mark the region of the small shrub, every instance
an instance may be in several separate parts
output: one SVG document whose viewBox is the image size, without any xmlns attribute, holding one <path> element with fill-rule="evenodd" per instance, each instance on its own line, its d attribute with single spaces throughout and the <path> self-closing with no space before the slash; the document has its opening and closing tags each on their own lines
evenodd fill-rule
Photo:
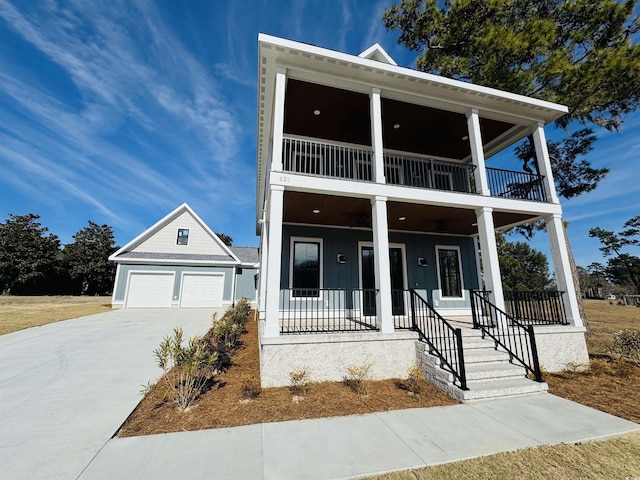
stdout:
<svg viewBox="0 0 640 480">
<path fill-rule="evenodd" d="M 149 380 L 146 385 L 142 384 L 141 387 L 140 393 L 143 397 L 144 398 L 151 393 L 156 385 L 157 384 L 153 383 Z"/>
<path fill-rule="evenodd" d="M 257 398 L 261 393 L 261 386 L 259 378 L 257 376 L 250 374 L 243 374 L 241 378 L 242 391 L 242 395 L 245 400 L 249 400 Z"/>
<path fill-rule="evenodd" d="M 613 336 L 613 343 L 610 347 L 611 353 L 617 356 L 619 360 L 625 359 L 631 361 L 635 366 L 640 366 L 640 330 L 635 330 L 625 329 L 615 333 Z"/>
<path fill-rule="evenodd" d="M 308 370 L 301 368 L 297 368 L 297 369 L 289 373 L 290 380 L 290 384 L 289 389 L 291 393 L 297 396 L 303 396 L 308 392 L 308 388 L 310 383 L 310 373 Z"/>
<path fill-rule="evenodd" d="M 242 299 L 237 303 L 235 307 L 229 307 L 222 318 L 218 320 L 216 314 L 213 315 L 213 322 L 211 331 L 211 335 L 213 339 L 212 344 L 224 343 L 228 348 L 232 349 L 236 347 L 240 336 L 242 333 L 246 324 L 250 310 L 250 304 L 246 299 Z"/>
<path fill-rule="evenodd" d="M 343 383 L 350 388 L 353 392 L 364 396 L 367 394 L 366 389 L 366 381 L 369 377 L 369 372 L 373 364 L 367 364 L 358 366 L 354 365 L 346 367 L 347 374 L 343 378 Z"/>
<path fill-rule="evenodd" d="M 401 383 L 401 387 L 415 395 L 420 395 L 424 390 L 424 376 L 423 372 L 419 366 L 414 364 L 410 366 L 407 372 L 407 378 Z"/>
<path fill-rule="evenodd" d="M 209 350 L 204 342 L 198 336 L 190 338 L 187 345 L 183 347 L 183 332 L 180 327 L 176 327 L 172 336 L 165 337 L 159 347 L 154 352 L 160 367 L 166 373 L 163 377 L 167 390 L 168 395 L 178 408 L 185 409 L 191 405 L 202 392 L 207 384 L 214 377 L 214 368 L 217 358 L 217 353 Z"/>
</svg>

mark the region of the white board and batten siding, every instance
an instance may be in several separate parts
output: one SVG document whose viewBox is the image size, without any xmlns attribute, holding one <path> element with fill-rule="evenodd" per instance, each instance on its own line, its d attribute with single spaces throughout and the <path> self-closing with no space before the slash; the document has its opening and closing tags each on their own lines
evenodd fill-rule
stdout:
<svg viewBox="0 0 640 480">
<path fill-rule="evenodd" d="M 189 212 L 185 211 L 151 236 L 134 247 L 131 251 L 136 252 L 164 253 L 175 254 L 185 253 L 194 254 L 218 255 L 227 256 L 228 254 L 206 231 L 202 226 Z M 185 229 L 189 229 L 189 237 L 187 245 L 177 245 L 177 237 L 178 229 Z"/>
<path fill-rule="evenodd" d="M 152 307 L 165 308 L 171 307 L 174 283 L 174 272 L 161 272 L 133 271 L 129 273 L 126 298 L 125 303 L 125 308 L 148 308 Z"/>
<path fill-rule="evenodd" d="M 201 273 L 189 273 L 185 272 L 182 277 L 181 291 L 180 296 L 180 308 L 199 307 L 211 307 L 218 308 L 222 306 L 224 287 L 224 273 L 205 274 Z"/>
</svg>

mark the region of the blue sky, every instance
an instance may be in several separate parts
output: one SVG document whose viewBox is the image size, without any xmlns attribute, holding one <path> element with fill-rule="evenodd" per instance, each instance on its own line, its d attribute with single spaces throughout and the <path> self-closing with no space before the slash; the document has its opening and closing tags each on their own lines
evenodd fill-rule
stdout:
<svg viewBox="0 0 640 480">
<path fill-rule="evenodd" d="M 386 31 L 379 17 L 391 1 L 215 1 L 65 1 L 45 0 L 37 2 L 0 0 L 0 216 L 3 222 L 9 214 L 39 213 L 42 222 L 65 243 L 90 220 L 111 225 L 121 246 L 185 201 L 215 230 L 233 236 L 235 245 L 258 245 L 254 232 L 257 33 L 262 32 L 353 54 L 357 54 L 378 41 L 401 66 L 414 66 L 415 55 L 396 44 L 397 33 Z M 596 191 L 563 203 L 577 264 L 584 265 L 600 259 L 597 241 L 588 238 L 588 229 L 594 226 L 619 230 L 625 220 L 640 213 L 640 177 L 637 157 L 640 152 L 640 113 L 627 118 L 622 134 L 602 133 L 591 159 L 595 166 L 607 166 L 613 171 Z M 546 235 L 539 235 L 533 245 L 546 250 Z"/>
</svg>

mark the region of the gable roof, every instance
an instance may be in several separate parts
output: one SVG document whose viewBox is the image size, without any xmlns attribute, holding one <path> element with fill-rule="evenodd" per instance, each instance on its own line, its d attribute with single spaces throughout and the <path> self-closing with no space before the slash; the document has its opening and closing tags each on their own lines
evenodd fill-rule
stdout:
<svg viewBox="0 0 640 480">
<path fill-rule="evenodd" d="M 397 64 L 389 54 L 377 43 L 376 43 L 358 55 L 358 57 L 374 60 L 379 62 L 386 63 L 392 65 L 397 66 Z"/>
<path fill-rule="evenodd" d="M 217 264 L 236 265 L 242 263 L 236 255 L 203 221 L 188 204 L 184 203 L 178 207 L 139 235 L 125 245 L 108 258 L 113 261 L 124 261 L 128 263 L 197 264 Z M 210 254 L 199 251 L 192 253 L 188 251 L 178 252 L 171 248 L 161 248 L 153 244 L 153 238 L 165 229 L 171 228 L 171 223 L 181 219 L 190 219 L 190 224 L 197 225 L 212 248 Z"/>
</svg>

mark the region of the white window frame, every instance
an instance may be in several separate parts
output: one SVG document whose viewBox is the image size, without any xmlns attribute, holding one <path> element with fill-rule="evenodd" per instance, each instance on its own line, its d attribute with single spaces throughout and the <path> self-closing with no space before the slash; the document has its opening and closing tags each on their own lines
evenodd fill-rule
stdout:
<svg viewBox="0 0 640 480">
<path fill-rule="evenodd" d="M 440 300 L 456 300 L 458 301 L 466 299 L 465 293 L 464 274 L 462 267 L 461 254 L 461 250 L 459 246 L 455 245 L 436 245 L 435 250 L 435 255 L 439 296 Z M 460 275 L 461 297 L 443 296 L 439 256 L 439 250 L 456 250 L 458 258 L 458 266 Z"/>
<path fill-rule="evenodd" d="M 323 238 L 291 236 L 290 240 L 289 271 L 289 294 L 290 300 L 303 299 L 314 299 L 323 300 L 323 295 L 322 289 L 323 287 Z M 292 284 L 293 280 L 294 255 L 295 253 L 294 248 L 295 242 L 312 243 L 319 243 L 319 295 L 316 297 L 293 296 L 293 292 L 294 288 Z"/>
<path fill-rule="evenodd" d="M 185 247 L 189 245 L 190 235 L 190 228 L 185 228 L 181 227 L 176 229 L 176 246 L 183 247 Z M 187 232 L 187 243 L 185 244 L 181 244 L 178 242 L 180 229 L 181 230 L 186 230 Z"/>
</svg>

